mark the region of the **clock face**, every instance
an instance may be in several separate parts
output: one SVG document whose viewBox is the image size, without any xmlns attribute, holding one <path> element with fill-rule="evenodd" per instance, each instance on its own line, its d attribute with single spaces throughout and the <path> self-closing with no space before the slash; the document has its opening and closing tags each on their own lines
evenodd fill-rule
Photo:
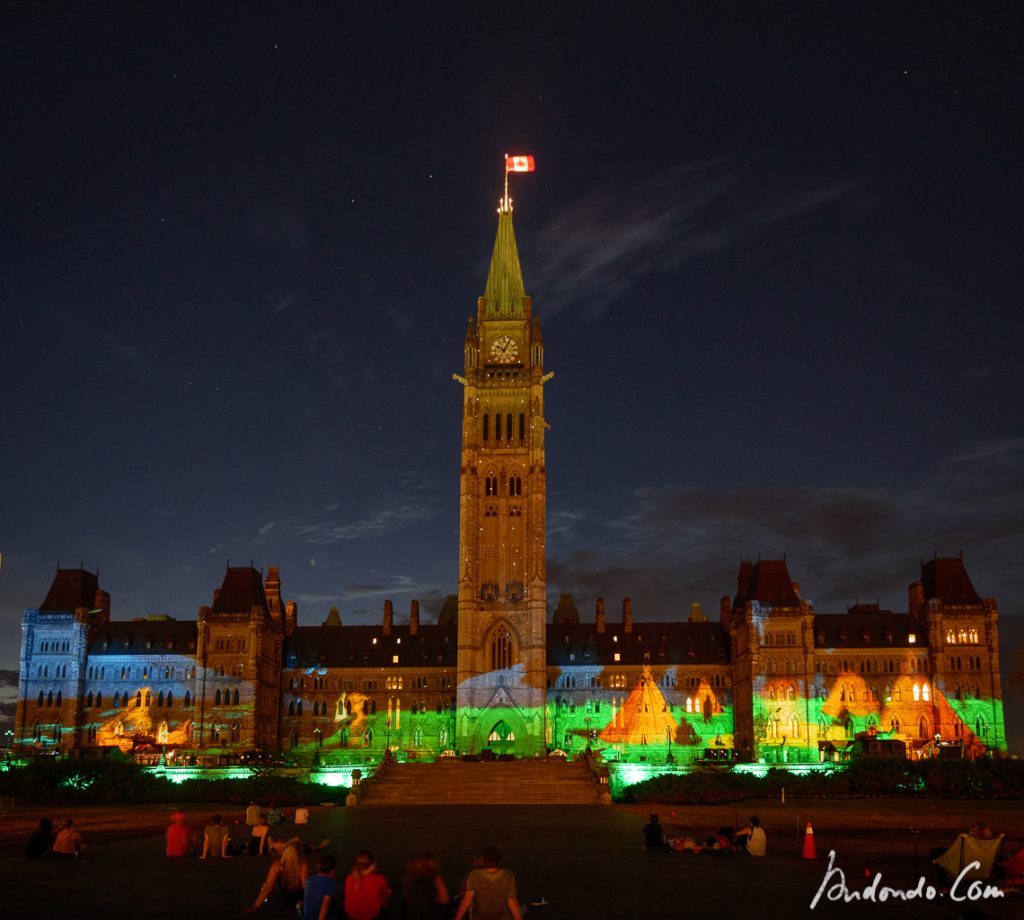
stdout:
<svg viewBox="0 0 1024 920">
<path fill-rule="evenodd" d="M 491 344 L 490 351 L 490 357 L 493 362 L 500 363 L 511 363 L 519 361 L 519 347 L 517 341 L 509 335 L 501 335 L 494 339 Z"/>
</svg>

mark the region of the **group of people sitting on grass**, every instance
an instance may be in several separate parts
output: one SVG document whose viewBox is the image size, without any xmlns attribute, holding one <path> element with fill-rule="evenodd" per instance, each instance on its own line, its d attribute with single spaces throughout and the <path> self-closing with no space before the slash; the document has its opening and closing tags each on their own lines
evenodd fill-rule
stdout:
<svg viewBox="0 0 1024 920">
<path fill-rule="evenodd" d="M 758 817 L 752 815 L 749 825 L 737 831 L 727 826 L 720 826 L 717 832 L 706 837 L 684 836 L 667 837 L 658 815 L 650 814 L 648 823 L 643 827 L 644 848 L 651 851 L 700 853 L 704 852 L 720 856 L 743 854 L 754 856 L 765 856 L 767 839 Z"/>
<path fill-rule="evenodd" d="M 66 819 L 59 829 L 54 829 L 52 818 L 47 817 L 40 819 L 37 829 L 30 836 L 25 848 L 24 854 L 27 859 L 71 859 L 86 855 L 87 846 L 71 818 Z"/>
<path fill-rule="evenodd" d="M 272 864 L 253 904 L 242 912 L 247 915 L 257 912 L 265 903 L 277 903 L 296 908 L 300 920 L 329 920 L 343 916 L 353 920 L 372 920 L 385 916 L 392 893 L 386 878 L 378 869 L 374 854 L 366 849 L 356 853 L 351 869 L 342 881 L 337 878 L 338 861 L 331 853 L 325 853 L 317 859 L 315 870 L 297 837 L 278 845 L 279 857 Z M 485 847 L 453 899 L 441 874 L 439 860 L 429 852 L 419 853 L 407 863 L 401 886 L 399 915 L 408 920 L 439 920 L 450 917 L 461 920 L 472 910 L 473 920 L 523 920 L 513 873 L 501 867 L 501 853 L 496 847 Z"/>
</svg>

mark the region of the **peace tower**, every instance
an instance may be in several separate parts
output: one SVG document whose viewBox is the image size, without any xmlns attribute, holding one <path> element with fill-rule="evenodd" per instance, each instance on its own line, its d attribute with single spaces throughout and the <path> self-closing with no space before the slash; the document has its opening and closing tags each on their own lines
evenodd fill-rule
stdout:
<svg viewBox="0 0 1024 920">
<path fill-rule="evenodd" d="M 525 291 L 514 232 L 511 201 L 506 194 L 499 205 L 497 233 L 484 293 L 478 300 L 476 317 L 470 319 L 466 338 L 464 376 L 454 375 L 464 390 L 460 484 L 460 526 L 458 608 L 458 747 L 465 751 L 507 747 L 521 754 L 544 751 L 546 569 L 545 564 L 545 431 L 543 385 L 553 374 L 544 374 L 542 333 Z"/>
</svg>

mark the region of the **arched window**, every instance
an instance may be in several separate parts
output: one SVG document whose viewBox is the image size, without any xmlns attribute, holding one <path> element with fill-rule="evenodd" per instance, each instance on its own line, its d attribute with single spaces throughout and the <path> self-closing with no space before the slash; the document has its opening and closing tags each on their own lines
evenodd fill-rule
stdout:
<svg viewBox="0 0 1024 920">
<path fill-rule="evenodd" d="M 497 670 L 509 668 L 512 664 L 512 640 L 510 632 L 507 628 L 502 627 L 497 630 L 491 641 L 491 670 Z"/>
<path fill-rule="evenodd" d="M 38 697 L 38 704 L 41 708 L 45 702 L 44 692 L 41 690 Z"/>
<path fill-rule="evenodd" d="M 230 728 L 230 737 L 232 743 L 238 743 L 240 739 L 240 723 L 237 721 L 232 721 Z"/>
<path fill-rule="evenodd" d="M 789 722 L 789 738 L 799 738 L 799 722 L 796 715 L 791 715 Z"/>
<path fill-rule="evenodd" d="M 924 716 L 921 716 L 919 720 L 918 729 L 919 738 L 922 740 L 926 740 L 930 737 L 928 721 Z"/>
<path fill-rule="evenodd" d="M 495 413 L 495 440 L 500 441 L 502 440 L 502 417 L 500 413 Z"/>
<path fill-rule="evenodd" d="M 914 683 L 912 688 L 913 698 L 915 702 L 920 701 L 921 695 L 920 686 L 916 683 Z"/>
<path fill-rule="evenodd" d="M 489 440 L 489 415 L 486 413 L 484 413 L 483 418 L 483 423 L 482 427 L 483 435 L 483 441 L 485 442 Z"/>
<path fill-rule="evenodd" d="M 186 690 L 184 698 L 184 707 L 191 707 L 191 695 L 190 690 Z"/>
<path fill-rule="evenodd" d="M 424 738 L 422 728 L 418 726 L 413 730 L 413 745 L 416 747 L 422 747 Z"/>
<path fill-rule="evenodd" d="M 222 697 L 221 690 L 217 688 L 215 695 L 214 703 L 216 706 L 220 706 Z"/>
<path fill-rule="evenodd" d="M 86 706 L 90 708 L 93 706 L 93 693 L 90 691 L 87 696 Z"/>
<path fill-rule="evenodd" d="M 922 697 L 924 701 L 930 701 L 930 690 L 929 686 L 927 682 L 922 684 Z"/>
<path fill-rule="evenodd" d="M 296 714 L 301 716 L 302 712 L 303 704 L 301 699 L 297 701 L 296 708 Z"/>
<path fill-rule="evenodd" d="M 507 413 L 506 418 L 506 438 L 511 441 L 513 437 L 513 420 L 512 413 Z"/>
<path fill-rule="evenodd" d="M 289 703 L 288 712 L 289 716 L 295 716 L 295 701 L 291 700 Z"/>
<path fill-rule="evenodd" d="M 164 692 L 161 690 L 158 694 L 157 702 L 157 706 L 161 709 L 164 705 Z"/>
<path fill-rule="evenodd" d="M 51 708 L 53 704 L 53 692 L 49 691 L 47 695 L 47 700 L 46 705 Z"/>
<path fill-rule="evenodd" d="M 151 706 L 152 699 L 150 691 L 146 691 L 145 704 L 147 707 Z"/>
<path fill-rule="evenodd" d="M 233 704 L 237 706 L 239 702 L 240 697 L 238 688 L 235 688 L 233 692 Z"/>
<path fill-rule="evenodd" d="M 168 691 L 166 698 L 166 706 L 170 709 L 173 705 L 173 696 L 172 691 Z"/>
<path fill-rule="evenodd" d="M 519 439 L 522 443 L 525 439 L 525 417 L 524 413 L 519 413 Z"/>
</svg>

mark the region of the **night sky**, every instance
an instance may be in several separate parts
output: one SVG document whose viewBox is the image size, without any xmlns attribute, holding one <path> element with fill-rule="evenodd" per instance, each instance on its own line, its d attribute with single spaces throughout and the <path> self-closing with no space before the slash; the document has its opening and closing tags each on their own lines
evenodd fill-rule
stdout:
<svg viewBox="0 0 1024 920">
<path fill-rule="evenodd" d="M 630 594 L 639 620 L 684 618 L 695 600 L 715 617 L 720 596 L 735 593 L 739 559 L 785 557 L 819 612 L 841 612 L 859 599 L 903 612 L 922 557 L 963 553 L 977 591 L 1000 602 L 1005 684 L 1024 639 L 1024 321 L 1021 314 L 1022 16 L 1011 7 L 785 4 L 754 15 L 743 4 L 716 12 L 657 4 L 449 4 L 67 4 L 6 3 L 0 17 L 2 244 L 0 251 L 0 671 L 11 716 L 23 608 L 41 603 L 57 564 L 98 569 L 117 619 L 157 612 L 194 619 L 230 564 L 280 565 L 285 596 L 299 601 L 301 623 L 318 625 L 335 605 L 346 623 L 377 622 L 386 597 L 404 617 L 414 596 L 431 618 L 456 586 L 461 373 L 466 323 L 484 289 L 506 153 L 534 154 L 538 171 L 511 180 L 522 272 L 544 332 L 547 365 L 549 594 L 572 591 L 584 619 L 602 594 L 613 617 Z M 1020 749 L 1024 725 L 1008 686 L 1011 748 Z"/>
</svg>

